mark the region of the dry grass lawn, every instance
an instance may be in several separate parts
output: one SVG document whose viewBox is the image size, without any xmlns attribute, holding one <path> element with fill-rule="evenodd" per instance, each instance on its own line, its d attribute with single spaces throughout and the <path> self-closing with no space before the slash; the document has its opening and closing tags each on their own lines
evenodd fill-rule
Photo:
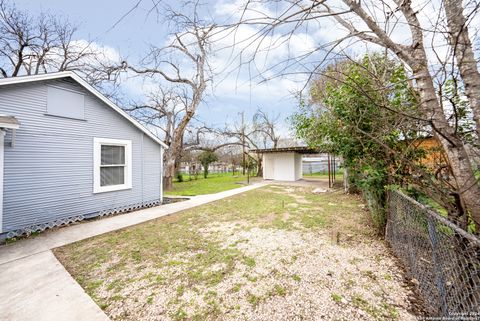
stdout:
<svg viewBox="0 0 480 321">
<path fill-rule="evenodd" d="M 372 320 L 416 320 L 411 311 L 413 295 L 410 289 L 405 285 L 401 271 L 382 240 L 375 236 L 368 222 L 368 215 L 359 199 L 339 192 L 313 194 L 311 187 L 296 187 L 272 185 L 143 224 L 76 243 L 55 250 L 55 254 L 87 292 L 113 320 Z"/>
</svg>

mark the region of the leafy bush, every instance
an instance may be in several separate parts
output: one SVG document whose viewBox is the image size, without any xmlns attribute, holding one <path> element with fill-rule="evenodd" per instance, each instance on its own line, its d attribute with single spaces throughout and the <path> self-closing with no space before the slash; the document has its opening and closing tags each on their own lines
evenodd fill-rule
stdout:
<svg viewBox="0 0 480 321">
<path fill-rule="evenodd" d="M 204 178 L 207 178 L 209 171 L 209 165 L 214 162 L 218 160 L 218 159 L 217 155 L 214 152 L 210 151 L 203 151 L 198 157 L 198 159 L 202 165 L 204 170 Z"/>
<path fill-rule="evenodd" d="M 407 159 L 413 159 L 419 155 L 405 150 L 404 140 L 416 136 L 415 126 L 408 114 L 415 115 L 417 106 L 415 95 L 408 83 L 406 73 L 401 65 L 390 60 L 383 55 L 364 56 L 359 62 L 346 61 L 335 64 L 323 71 L 321 77 L 314 81 L 310 90 L 310 104 L 301 103 L 299 111 L 293 116 L 292 121 L 298 136 L 313 146 L 319 146 L 324 150 L 343 157 L 344 165 L 348 170 L 350 185 L 361 191 L 366 200 L 372 216 L 372 221 L 382 234 L 386 221 L 386 187 L 397 179 L 401 180 L 409 171 Z"/>
<path fill-rule="evenodd" d="M 178 182 L 184 182 L 184 180 L 183 173 L 179 172 L 177 172 L 176 177 Z"/>
</svg>

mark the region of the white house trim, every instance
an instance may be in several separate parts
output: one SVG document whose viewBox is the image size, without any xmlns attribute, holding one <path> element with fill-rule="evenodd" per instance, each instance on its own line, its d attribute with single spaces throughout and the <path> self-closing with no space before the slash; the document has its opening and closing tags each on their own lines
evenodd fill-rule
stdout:
<svg viewBox="0 0 480 321">
<path fill-rule="evenodd" d="M 97 90 L 89 84 L 74 72 L 72 71 L 64 71 L 62 72 L 57 72 L 37 75 L 23 76 L 0 79 L 0 86 L 4 85 L 26 83 L 35 81 L 39 81 L 57 79 L 69 77 L 73 79 L 81 85 L 91 93 L 117 112 L 125 118 L 159 144 L 165 148 L 169 147 L 164 143 L 156 136 L 129 115 Z"/>
<path fill-rule="evenodd" d="M 4 123 L 0 122 L 0 128 L 11 129 L 16 130 L 14 129 L 19 129 L 20 125 L 16 124 Z"/>
<path fill-rule="evenodd" d="M 93 171 L 93 193 L 99 193 L 130 189 L 132 188 L 132 140 L 121 140 L 117 139 L 101 138 L 95 137 L 93 143 L 93 149 L 94 147 L 93 156 L 93 162 L 94 166 Z M 125 163 L 124 184 L 115 185 L 107 186 L 101 186 L 100 184 L 101 146 L 104 145 L 108 145 L 125 146 Z"/>
<path fill-rule="evenodd" d="M 160 203 L 163 203 L 163 167 L 163 148 L 160 148 L 160 162 L 159 160 L 160 166 L 160 199 Z"/>
</svg>

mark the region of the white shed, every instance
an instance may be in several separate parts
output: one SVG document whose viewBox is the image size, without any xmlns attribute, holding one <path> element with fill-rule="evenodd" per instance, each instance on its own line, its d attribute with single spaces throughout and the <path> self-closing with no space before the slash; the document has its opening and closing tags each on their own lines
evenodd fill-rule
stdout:
<svg viewBox="0 0 480 321">
<path fill-rule="evenodd" d="M 263 174 L 263 178 L 267 180 L 288 181 L 296 181 L 302 178 L 302 154 L 317 154 L 319 150 L 306 147 L 288 147 L 286 148 L 260 149 L 250 151 L 261 154 L 262 154 Z"/>
</svg>

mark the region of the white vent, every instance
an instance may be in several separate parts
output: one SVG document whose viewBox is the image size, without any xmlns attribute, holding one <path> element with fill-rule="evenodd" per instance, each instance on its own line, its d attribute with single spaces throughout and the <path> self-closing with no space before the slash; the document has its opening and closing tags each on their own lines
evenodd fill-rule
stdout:
<svg viewBox="0 0 480 321">
<path fill-rule="evenodd" d="M 85 98 L 83 94 L 69 90 L 62 89 L 52 86 L 48 86 L 47 103 L 47 114 L 52 115 L 77 119 L 85 119 Z"/>
</svg>

